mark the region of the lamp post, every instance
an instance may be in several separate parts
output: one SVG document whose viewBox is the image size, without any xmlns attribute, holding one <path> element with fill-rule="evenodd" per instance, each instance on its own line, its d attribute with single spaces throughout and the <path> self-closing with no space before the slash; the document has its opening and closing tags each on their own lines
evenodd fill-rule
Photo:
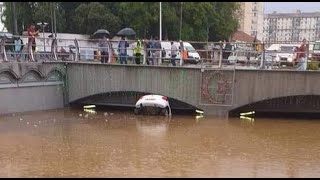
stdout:
<svg viewBox="0 0 320 180">
<path fill-rule="evenodd" d="M 182 26 L 182 8 L 183 2 L 181 2 L 180 15 L 180 33 L 179 40 L 181 40 L 181 36 Z"/>
<path fill-rule="evenodd" d="M 160 32 L 159 36 L 159 40 L 162 41 L 162 5 L 160 1 L 160 30 L 159 34 Z"/>
<path fill-rule="evenodd" d="M 48 23 L 45 22 L 39 23 L 36 24 L 42 27 L 43 36 L 44 46 L 44 53 L 46 51 L 45 46 L 45 40 L 44 29 L 47 24 L 48 26 Z"/>
</svg>

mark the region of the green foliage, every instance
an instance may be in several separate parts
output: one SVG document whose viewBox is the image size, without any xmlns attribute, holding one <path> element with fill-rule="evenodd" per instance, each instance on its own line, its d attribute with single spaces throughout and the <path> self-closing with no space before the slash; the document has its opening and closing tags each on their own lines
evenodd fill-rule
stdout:
<svg viewBox="0 0 320 180">
<path fill-rule="evenodd" d="M 148 38 L 152 35 L 159 35 L 159 2 L 20 2 L 16 4 L 16 10 L 18 25 L 18 31 L 21 32 L 32 22 L 39 22 L 43 21 L 51 23 L 51 8 L 54 7 L 57 19 L 57 28 L 58 32 L 74 33 L 91 34 L 98 29 L 107 29 L 113 36 L 121 29 L 125 27 L 131 27 L 137 32 L 137 36 L 141 38 Z M 238 25 L 237 16 L 238 9 L 240 8 L 239 4 L 235 2 L 162 2 L 162 25 L 163 39 L 174 40 L 179 40 L 180 32 L 180 15 L 182 7 L 182 27 L 181 34 L 182 40 L 197 41 L 214 41 L 226 39 L 237 30 Z M 6 9 L 3 14 L 4 22 L 9 32 L 13 32 L 13 19 L 12 2 L 5 2 Z"/>
</svg>

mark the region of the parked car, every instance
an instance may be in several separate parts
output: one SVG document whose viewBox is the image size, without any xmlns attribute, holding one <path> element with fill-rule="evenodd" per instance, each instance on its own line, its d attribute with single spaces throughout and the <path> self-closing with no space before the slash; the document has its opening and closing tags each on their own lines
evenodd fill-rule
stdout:
<svg viewBox="0 0 320 180">
<path fill-rule="evenodd" d="M 312 48 L 313 51 L 311 56 L 312 58 L 312 60 L 319 61 L 320 61 L 320 41 L 316 41 L 314 45 L 313 46 L 313 50 Z"/>
<path fill-rule="evenodd" d="M 139 114 L 161 115 L 167 116 L 171 115 L 171 108 L 169 104 L 168 97 L 160 95 L 144 95 L 146 96 L 142 96 L 136 103 L 135 106 L 134 113 L 138 115 Z"/>
</svg>

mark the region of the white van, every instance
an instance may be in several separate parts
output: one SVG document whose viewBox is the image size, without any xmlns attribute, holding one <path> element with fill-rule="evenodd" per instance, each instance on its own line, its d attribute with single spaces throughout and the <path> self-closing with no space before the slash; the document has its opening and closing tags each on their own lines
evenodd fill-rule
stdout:
<svg viewBox="0 0 320 180">
<path fill-rule="evenodd" d="M 201 58 L 199 54 L 192 45 L 188 42 L 183 42 L 183 50 L 182 54 L 184 63 L 194 63 L 196 64 L 200 62 Z M 162 51 L 163 49 L 165 52 L 164 61 L 169 61 L 171 58 L 171 41 L 164 41 L 166 42 L 161 42 Z M 173 41 L 174 45 L 180 50 L 180 42 Z M 176 60 L 180 60 L 181 56 L 181 54 L 179 50 L 177 53 Z"/>
</svg>

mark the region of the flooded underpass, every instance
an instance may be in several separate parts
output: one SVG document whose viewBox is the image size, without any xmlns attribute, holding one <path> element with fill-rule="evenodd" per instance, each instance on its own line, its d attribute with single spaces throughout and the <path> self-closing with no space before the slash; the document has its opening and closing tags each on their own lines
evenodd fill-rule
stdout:
<svg viewBox="0 0 320 180">
<path fill-rule="evenodd" d="M 277 118 L 264 118 L 242 119 L 238 117 L 226 119 L 207 116 L 199 118 L 193 115 L 175 114 L 171 117 L 149 116 L 135 116 L 131 110 L 101 109 L 89 110 L 65 108 L 56 110 L 9 114 L 0 116 L 0 177 L 319 177 L 320 173 L 320 140 L 320 120 Z"/>
</svg>

